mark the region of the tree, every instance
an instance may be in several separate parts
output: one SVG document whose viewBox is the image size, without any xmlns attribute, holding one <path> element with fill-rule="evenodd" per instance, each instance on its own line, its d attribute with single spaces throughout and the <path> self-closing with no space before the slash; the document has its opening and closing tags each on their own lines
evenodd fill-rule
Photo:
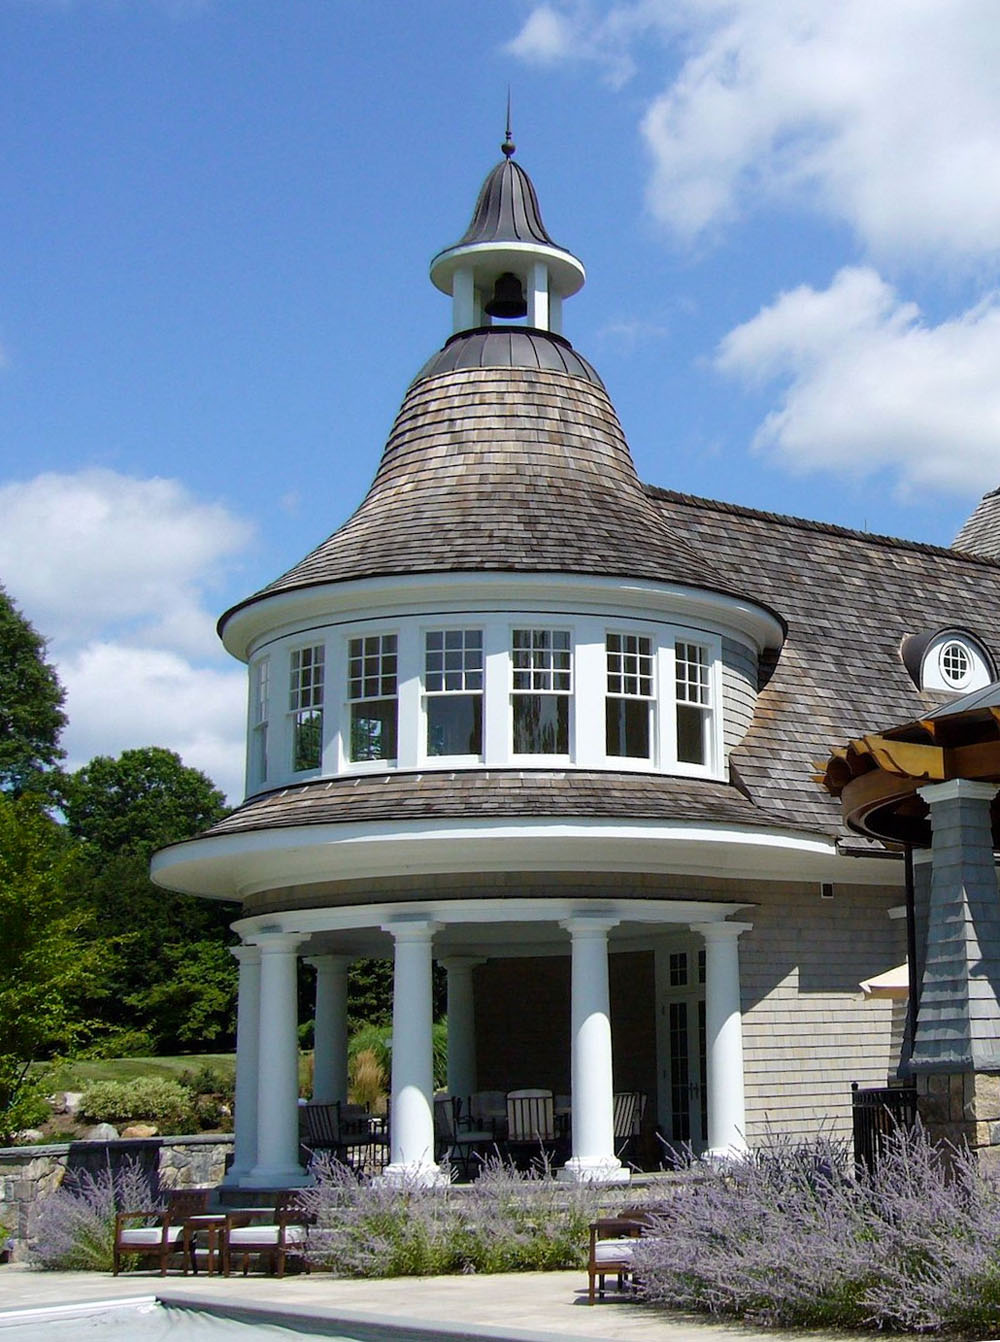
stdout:
<svg viewBox="0 0 1000 1342">
<path fill-rule="evenodd" d="M 225 797 L 203 773 L 184 765 L 177 754 L 157 746 L 124 751 L 119 758 L 98 757 L 66 779 L 63 808 L 70 832 L 82 842 L 86 856 L 88 896 L 93 909 L 94 929 L 104 948 L 101 974 L 95 977 L 81 1009 L 98 1013 L 123 1038 L 128 1037 L 130 1051 L 174 1052 L 230 1041 L 234 1033 L 237 965 L 225 948 L 233 939 L 228 926 L 233 916 L 232 906 L 165 891 L 151 883 L 148 872 L 150 855 L 159 847 L 189 838 L 225 815 Z"/>
<path fill-rule="evenodd" d="M 0 789 L 19 794 L 34 784 L 45 771 L 53 768 L 64 755 L 59 746 L 59 737 L 67 719 L 62 709 L 64 691 L 53 668 L 45 659 L 45 641 L 19 611 L 4 589 L 0 586 Z"/>
<path fill-rule="evenodd" d="M 99 755 L 68 778 L 63 809 L 71 832 L 106 859 L 132 853 L 147 859 L 157 848 L 192 837 L 226 815 L 225 797 L 204 773 L 184 765 L 178 754 L 161 747 L 153 746 L 123 751 L 117 759 Z"/>
<path fill-rule="evenodd" d="M 21 1124 L 14 1118 L 30 1061 L 69 1049 L 83 1027 L 68 1003 L 89 976 L 95 956 L 86 939 L 88 914 L 74 894 L 81 855 L 78 845 L 46 814 L 38 797 L 13 797 L 0 792 L 0 1137 Z"/>
</svg>

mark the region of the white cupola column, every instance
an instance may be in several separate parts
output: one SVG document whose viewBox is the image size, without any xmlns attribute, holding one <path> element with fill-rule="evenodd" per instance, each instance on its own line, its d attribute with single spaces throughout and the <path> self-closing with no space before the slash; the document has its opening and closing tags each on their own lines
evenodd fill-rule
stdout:
<svg viewBox="0 0 1000 1342">
<path fill-rule="evenodd" d="M 455 333 L 471 329 L 479 324 L 476 309 L 475 274 L 472 265 L 460 267 L 455 271 L 452 290 L 453 312 L 453 329 Z"/>
<path fill-rule="evenodd" d="M 237 1017 L 237 1042 L 234 1111 L 234 1150 L 233 1161 L 222 1182 L 227 1186 L 238 1185 L 242 1179 L 249 1176 L 257 1161 L 257 1110 L 260 1012 L 260 953 L 258 947 L 244 944 L 229 949 L 239 963 L 239 975 Z"/>
<path fill-rule="evenodd" d="M 572 1156 L 557 1174 L 564 1182 L 629 1182 L 631 1172 L 620 1164 L 614 1150 L 614 1093 L 608 971 L 608 933 L 620 920 L 600 915 L 578 915 L 560 924 L 572 937 L 571 1006 L 572 1092 Z"/>
<path fill-rule="evenodd" d="M 398 921 L 382 928 L 394 937 L 394 972 L 391 1105 L 390 1112 L 390 1162 L 382 1176 L 388 1183 L 418 1183 L 428 1185 L 446 1182 L 445 1176 L 435 1162 L 435 1141 L 433 1115 L 432 974 L 432 940 L 438 924 L 428 920 Z"/>
<path fill-rule="evenodd" d="M 442 961 L 447 973 L 448 1064 L 447 1077 L 448 1093 L 465 1099 L 476 1091 L 476 1069 L 475 1012 L 472 973 L 475 967 L 483 963 L 483 958 L 461 957 L 448 957 Z"/>
<path fill-rule="evenodd" d="M 316 984 L 314 1030 L 313 1101 L 323 1103 L 347 1102 L 348 1094 L 348 1049 L 347 1026 L 348 972 L 353 957 L 328 954 L 307 959 L 305 963 L 316 969 Z"/>
<path fill-rule="evenodd" d="M 527 317 L 528 325 L 541 330 L 550 330 L 549 307 L 549 271 L 544 261 L 535 261 L 529 270 L 527 300 L 528 310 Z"/>
<path fill-rule="evenodd" d="M 308 1183 L 310 1179 L 299 1162 L 297 996 L 296 987 L 297 951 L 303 939 L 299 933 L 259 932 L 251 940 L 260 950 L 260 1015 L 257 1117 L 258 1121 L 257 1159 L 254 1168 L 240 1183 L 245 1187 L 292 1187 Z"/>
<path fill-rule="evenodd" d="M 703 936 L 706 950 L 706 997 L 707 1107 L 708 1116 L 707 1153 L 710 1157 L 725 1158 L 741 1155 L 747 1148 L 738 937 L 753 927 L 750 923 L 713 922 L 691 924 L 691 929 Z"/>
</svg>

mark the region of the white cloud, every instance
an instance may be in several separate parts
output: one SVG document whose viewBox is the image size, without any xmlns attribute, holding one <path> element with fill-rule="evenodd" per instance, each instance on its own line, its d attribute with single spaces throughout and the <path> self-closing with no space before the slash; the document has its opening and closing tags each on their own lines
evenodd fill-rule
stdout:
<svg viewBox="0 0 1000 1342">
<path fill-rule="evenodd" d="M 67 691 L 68 726 L 63 743 L 75 768 L 96 754 L 117 754 L 124 748 L 154 744 L 177 750 L 187 764 L 204 769 L 233 800 L 242 795 L 245 672 L 225 659 L 214 630 L 216 599 L 208 599 L 252 537 L 252 527 L 221 504 L 200 500 L 175 479 L 138 479 L 97 468 L 70 474 L 45 473 L 25 481 L 0 484 L 0 580 L 39 632 L 49 639 L 51 658 Z"/>
<path fill-rule="evenodd" d="M 958 493 L 982 491 L 1000 484 L 1000 294 L 992 293 L 972 308 L 937 325 L 927 325 L 916 305 L 905 301 L 871 268 L 849 267 L 840 271 L 826 291 L 803 286 L 788 292 L 725 337 L 717 350 L 716 367 L 750 385 L 783 383 L 778 408 L 768 414 L 757 432 L 754 446 L 798 471 L 827 470 L 864 478 L 888 467 L 903 494 L 928 485 Z"/>
<path fill-rule="evenodd" d="M 507 49 L 512 54 L 531 63 L 549 64 L 575 54 L 573 26 L 568 17 L 546 3 L 532 11 L 516 38 L 508 44 Z"/>
<path fill-rule="evenodd" d="M 72 474 L 48 473 L 0 486 L 0 514 L 5 518 L 0 537 L 0 568 L 4 581 L 41 629 L 47 630 L 55 642 L 79 642 L 111 627 L 134 643 L 163 644 L 203 656 L 217 653 L 213 618 L 202 604 L 204 589 L 215 584 L 251 537 L 251 528 L 222 505 L 202 502 L 174 479 L 136 479 L 109 470 L 95 469 Z"/>
<path fill-rule="evenodd" d="M 840 0 L 835 4 L 794 0 L 635 0 L 598 9 L 547 4 L 533 11 L 510 49 L 526 56 L 590 58 L 617 79 L 632 60 L 655 78 L 661 69 L 664 89 L 648 106 L 641 128 L 653 163 L 647 200 L 654 215 L 688 240 L 765 205 L 808 204 L 844 221 L 876 256 L 899 250 L 952 263 L 997 256 L 1000 245 L 1000 88 L 1000 31 L 995 0 Z"/>
</svg>

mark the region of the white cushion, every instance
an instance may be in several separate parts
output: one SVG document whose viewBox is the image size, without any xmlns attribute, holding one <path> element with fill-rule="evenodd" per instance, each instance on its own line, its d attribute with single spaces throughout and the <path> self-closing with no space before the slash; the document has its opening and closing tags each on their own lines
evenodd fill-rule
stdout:
<svg viewBox="0 0 1000 1342">
<path fill-rule="evenodd" d="M 631 1262 L 636 1241 L 635 1237 L 615 1239 L 597 1240 L 594 1249 L 594 1263 L 606 1263 Z"/>
<path fill-rule="evenodd" d="M 163 1227 L 137 1227 L 121 1230 L 118 1243 L 122 1246 L 159 1246 L 163 1240 Z M 178 1241 L 182 1234 L 182 1226 L 168 1226 L 166 1233 L 167 1242 L 172 1244 Z"/>
<path fill-rule="evenodd" d="M 230 1246 L 254 1245 L 277 1246 L 279 1239 L 279 1227 L 275 1224 L 232 1228 L 227 1236 Z M 294 1225 L 288 1225 L 285 1230 L 285 1244 L 301 1243 L 305 1241 L 305 1227 Z"/>
</svg>

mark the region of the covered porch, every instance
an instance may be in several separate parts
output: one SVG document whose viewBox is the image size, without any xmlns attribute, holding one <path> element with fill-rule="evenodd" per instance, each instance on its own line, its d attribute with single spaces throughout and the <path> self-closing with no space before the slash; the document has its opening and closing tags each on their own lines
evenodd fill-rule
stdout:
<svg viewBox="0 0 1000 1342">
<path fill-rule="evenodd" d="M 240 963 L 235 1156 L 226 1183 L 245 1188 L 291 1187 L 309 1179 L 299 1159 L 296 984 L 297 959 L 302 957 L 316 969 L 314 1100 L 347 1101 L 347 975 L 354 958 L 393 958 L 393 1037 L 387 1180 L 435 1183 L 445 1176 L 435 1160 L 434 1097 L 432 1046 L 432 963 L 438 960 L 447 971 L 448 1093 L 465 1098 L 480 1090 L 536 1086 L 568 1090 L 568 1157 L 557 1172 L 561 1180 L 626 1182 L 631 1174 L 616 1152 L 613 1103 L 616 1089 L 635 1087 L 638 1063 L 630 1057 L 628 1021 L 612 1033 L 612 964 L 620 983 L 634 977 L 633 966 L 641 960 L 652 967 L 632 991 L 647 1014 L 653 1059 L 642 1064 L 650 1105 L 663 1117 L 677 1101 L 677 1080 L 667 1064 L 679 1015 L 667 998 L 679 998 L 679 966 L 690 945 L 690 989 L 699 996 L 704 1095 L 698 1101 L 706 1150 L 719 1156 L 746 1148 L 738 937 L 752 924 L 733 920 L 745 905 L 704 900 L 607 898 L 588 893 L 580 898 L 445 898 L 292 910 L 246 918 L 233 925 L 243 941 L 234 951 Z M 554 1008 L 544 985 L 568 977 L 568 1007 Z M 521 1020 L 521 1035 L 503 1022 Z"/>
</svg>

